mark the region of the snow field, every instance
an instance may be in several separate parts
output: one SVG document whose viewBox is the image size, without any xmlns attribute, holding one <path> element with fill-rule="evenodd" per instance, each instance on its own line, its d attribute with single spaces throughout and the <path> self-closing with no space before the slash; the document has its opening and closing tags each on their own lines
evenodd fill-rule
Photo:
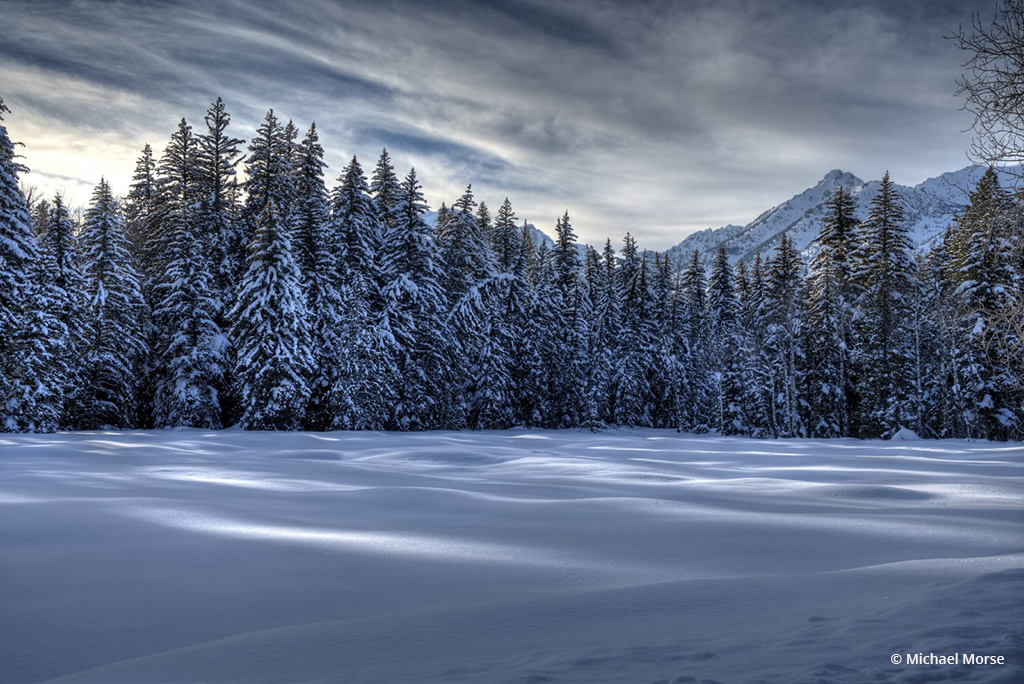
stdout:
<svg viewBox="0 0 1024 684">
<path fill-rule="evenodd" d="M 1024 682 L 1024 445 L 958 441 L 759 440 L 683 435 L 660 430 L 389 433 L 269 433 L 176 431 L 0 436 L 0 682 L 26 682 L 688 682 Z M 921 652 L 1006 656 L 1005 666 L 893 665 L 890 656 Z"/>
</svg>

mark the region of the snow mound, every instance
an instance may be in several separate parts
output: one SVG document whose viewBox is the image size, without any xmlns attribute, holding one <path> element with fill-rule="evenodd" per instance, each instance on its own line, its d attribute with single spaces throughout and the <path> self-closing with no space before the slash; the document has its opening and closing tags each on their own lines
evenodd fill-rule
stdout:
<svg viewBox="0 0 1024 684">
<path fill-rule="evenodd" d="M 920 441 L 920 437 L 912 430 L 906 427 L 902 427 L 890 437 L 890 441 L 902 441 L 906 442 L 913 441 Z"/>
</svg>

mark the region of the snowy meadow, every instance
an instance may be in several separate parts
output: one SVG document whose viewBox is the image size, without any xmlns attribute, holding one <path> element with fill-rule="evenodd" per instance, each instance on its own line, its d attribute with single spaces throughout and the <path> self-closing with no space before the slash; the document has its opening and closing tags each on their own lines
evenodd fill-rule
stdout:
<svg viewBox="0 0 1024 684">
<path fill-rule="evenodd" d="M 753 440 L 739 437 L 692 436 L 665 430 L 624 429 L 595 434 L 573 431 L 274 433 L 196 430 L 2 435 L 0 446 L 0 682 L 662 682 L 1018 682 L 1024 680 L 1024 445 L 978 441 Z M 1005 656 L 1003 666 L 892 664 L 892 656 L 920 653 Z"/>
</svg>

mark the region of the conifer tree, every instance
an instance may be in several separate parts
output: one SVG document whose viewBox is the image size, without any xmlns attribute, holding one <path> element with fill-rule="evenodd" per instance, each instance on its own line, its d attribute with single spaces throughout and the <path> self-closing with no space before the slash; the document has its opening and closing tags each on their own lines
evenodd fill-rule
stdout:
<svg viewBox="0 0 1024 684">
<path fill-rule="evenodd" d="M 443 201 L 437 213 L 435 227 L 435 234 L 441 234 L 444 230 L 450 217 L 450 211 Z"/>
<path fill-rule="evenodd" d="M 375 203 L 358 159 L 354 157 L 343 171 L 332 197 L 331 217 L 334 239 L 339 241 L 349 282 L 355 293 L 376 301 L 379 278 L 377 251 L 383 228 L 377 217 L 378 207 Z"/>
<path fill-rule="evenodd" d="M 668 254 L 654 253 L 654 262 L 651 279 L 653 296 L 651 329 L 653 336 L 653 342 L 650 375 L 650 384 L 653 404 L 650 412 L 652 427 L 675 427 L 678 413 L 678 378 L 676 352 L 673 336 L 674 308 L 675 303 L 673 276 Z"/>
<path fill-rule="evenodd" d="M 237 211 L 238 193 L 237 168 L 242 158 L 240 147 L 245 141 L 233 137 L 228 131 L 230 118 L 222 99 L 218 97 L 205 113 L 206 132 L 197 136 L 198 181 L 201 187 L 199 213 L 202 237 L 207 250 L 215 290 L 222 304 L 217 320 L 222 324 L 234 292 L 234 276 L 241 270 L 241 264 L 234 261 L 244 254 L 243 234 L 238 223 Z"/>
<path fill-rule="evenodd" d="M 758 421 L 761 415 L 758 387 L 758 357 L 756 351 L 759 335 L 755 327 L 758 305 L 754 284 L 754 276 L 744 260 L 740 258 L 734 269 L 734 290 L 736 294 L 737 352 L 740 380 L 743 391 L 740 397 L 742 414 L 745 424 L 745 435 L 756 435 L 760 427 Z"/>
<path fill-rule="evenodd" d="M 1020 228 L 1019 207 L 1010 195 L 1001 188 L 995 171 L 990 167 L 970 196 L 970 204 L 958 221 L 951 239 L 950 275 L 957 288 L 955 293 L 962 341 L 956 351 L 960 386 L 968 414 L 963 418 L 970 435 L 990 439 L 1009 439 L 1020 427 L 1024 412 L 1021 401 L 1024 396 L 1020 374 L 1021 342 L 1010 318 L 1024 300 L 1021 295 L 1022 280 L 1014 250 L 1014 234 Z"/>
<path fill-rule="evenodd" d="M 490 211 L 485 202 L 481 201 L 478 205 L 476 215 L 479 233 L 486 244 L 493 249 L 495 243 L 493 234 L 494 228 L 492 224 Z"/>
<path fill-rule="evenodd" d="M 551 407 L 554 400 L 554 386 L 552 381 L 559 363 L 557 339 L 558 305 L 555 296 L 556 291 L 550 255 L 546 245 L 542 243 L 536 251 L 534 273 L 532 277 L 533 284 L 524 331 L 526 368 L 519 397 L 517 423 L 528 426 L 545 427 L 556 427 L 551 418 L 554 412 Z"/>
<path fill-rule="evenodd" d="M 591 275 L 594 309 L 596 355 L 592 362 L 596 365 L 597 382 L 600 401 L 598 408 L 598 414 L 602 421 L 608 423 L 614 422 L 612 394 L 612 385 L 621 320 L 621 301 L 615 251 L 608 238 L 596 268 Z"/>
<path fill-rule="evenodd" d="M 402 188 L 386 148 L 381 153 L 374 171 L 369 187 L 369 191 L 374 200 L 377 211 L 377 217 L 383 234 L 394 225 L 397 208 L 402 196 Z"/>
<path fill-rule="evenodd" d="M 32 267 L 30 284 L 24 306 L 21 324 L 11 344 L 12 360 L 11 390 L 4 398 L 4 426 L 7 430 L 21 432 L 52 432 L 61 427 L 66 394 L 71 374 L 69 363 L 70 351 L 67 327 L 54 312 L 67 308 L 67 294 L 53 283 L 55 261 L 44 251 L 38 251 Z"/>
<path fill-rule="evenodd" d="M 769 359 L 769 348 L 767 344 L 767 329 L 771 311 L 768 288 L 767 266 L 758 253 L 755 257 L 750 276 L 750 300 L 748 312 L 750 322 L 748 340 L 750 355 L 748 359 L 749 395 L 746 412 L 752 434 L 758 437 L 777 437 L 777 431 L 773 417 L 774 395 L 774 383 L 772 366 Z"/>
<path fill-rule="evenodd" d="M 826 205 L 828 212 L 821 230 L 814 243 L 817 248 L 808 277 L 808 351 L 809 397 L 811 422 L 808 426 L 810 435 L 816 437 L 832 437 L 849 435 L 850 429 L 850 416 L 854 390 L 850 352 L 853 346 L 852 329 L 854 308 L 849 258 L 854 246 L 853 241 L 856 229 L 855 204 L 847 191 L 840 187 L 835 190 Z"/>
<path fill-rule="evenodd" d="M 679 392 L 684 401 L 679 413 L 682 428 L 697 433 L 703 433 L 709 429 L 711 421 L 710 411 L 711 401 L 706 316 L 706 288 L 705 271 L 700 261 L 699 252 L 694 249 L 681 280 L 681 300 L 676 328 L 682 340 L 682 351 L 680 355 L 686 368 L 682 376 L 683 384 Z"/>
<path fill-rule="evenodd" d="M 0 226 L 4 231 L 3 235 L 4 239 L 0 244 L 0 254 L 4 259 L 5 270 L 1 272 L 4 278 L 5 285 L 12 285 L 22 280 L 22 270 L 16 267 L 21 264 L 30 256 L 26 249 L 30 249 L 31 223 L 28 204 L 19 184 L 19 174 L 28 172 L 28 168 L 16 160 L 21 156 L 16 154 L 15 147 L 20 144 L 11 141 L 5 125 L 0 124 L 0 169 L 1 194 L 2 222 Z M 5 287 L 1 292 L 9 297 L 17 293 L 16 287 Z M 3 112 L 10 112 L 0 97 L 0 121 L 3 121 Z M 5 299 L 5 305 L 12 307 Z"/>
<path fill-rule="evenodd" d="M 615 423 L 627 426 L 649 426 L 651 421 L 650 411 L 652 400 L 650 384 L 651 355 L 653 342 L 652 325 L 653 294 L 649 288 L 646 252 L 635 268 L 631 282 L 627 283 L 622 302 L 622 318 L 621 335 L 613 381 L 614 387 L 613 398 Z M 635 250 L 627 234 L 627 242 L 624 251 L 624 263 L 635 259 Z"/>
<path fill-rule="evenodd" d="M 556 340 L 559 355 L 563 362 L 557 367 L 557 375 L 552 379 L 554 403 L 551 408 L 558 413 L 551 418 L 556 427 L 568 427 L 578 425 L 580 421 L 579 409 L 584 406 L 587 381 L 587 335 L 589 302 L 585 300 L 585 293 L 580 280 L 580 266 L 576 243 L 576 236 L 571 225 L 569 216 L 566 212 L 556 223 L 556 239 L 551 254 L 554 284 Z"/>
<path fill-rule="evenodd" d="M 607 401 L 607 393 L 611 370 L 610 356 L 602 345 L 601 332 L 602 322 L 598 312 L 598 306 L 602 299 L 603 283 L 605 273 L 601 256 L 592 246 L 586 245 L 583 272 L 581 280 L 587 312 L 583 317 L 582 334 L 584 338 L 583 367 L 585 375 L 584 406 L 581 412 L 581 427 L 593 430 L 603 427 Z"/>
<path fill-rule="evenodd" d="M 235 257 L 236 266 L 239 270 L 234 280 L 239 283 L 247 268 L 249 244 L 264 217 L 266 208 L 270 202 L 274 202 L 276 220 L 286 227 L 290 220 L 294 194 L 291 151 L 285 132 L 271 109 L 249 144 L 245 165 L 246 183 L 246 198 L 243 210 L 243 228 L 239 242 L 240 253 Z"/>
<path fill-rule="evenodd" d="M 10 139 L 5 126 L 0 122 L 0 368 L 0 396 L 7 396 L 11 393 L 10 379 L 14 377 L 13 358 L 10 345 L 23 322 L 23 308 L 31 287 L 31 271 L 36 252 L 31 221 L 26 200 L 19 186 L 19 174 L 28 171 L 19 161 L 15 151 L 15 144 Z M 0 98 L 0 121 L 4 112 L 10 112 Z"/>
<path fill-rule="evenodd" d="M 387 244 L 384 296 L 386 317 L 397 348 L 395 371 L 398 378 L 392 425 L 401 430 L 440 429 L 454 427 L 461 423 L 461 409 L 455 396 L 452 369 L 456 360 L 451 338 L 445 324 L 446 300 L 440 281 L 441 275 L 433 233 L 423 218 L 426 208 L 415 170 L 411 170 L 401 185 Z"/>
<path fill-rule="evenodd" d="M 144 341 L 148 349 L 155 349 L 158 342 L 152 312 L 156 305 L 154 287 L 166 268 L 164 249 L 167 239 L 162 232 L 165 222 L 161 220 L 160 181 L 157 175 L 157 163 L 154 158 L 151 146 L 147 143 L 137 161 L 132 182 L 124 202 L 125 228 L 134 265 L 138 274 L 144 304 L 141 316 Z M 140 427 L 153 427 L 151 419 L 157 379 L 156 375 L 159 359 L 148 353 L 140 363 L 136 387 L 137 413 L 140 420 Z"/>
<path fill-rule="evenodd" d="M 310 391 L 307 380 L 313 360 L 309 350 L 308 317 L 301 290 L 301 275 L 292 255 L 290 235 L 278 214 L 276 200 L 270 196 L 259 220 L 257 231 L 250 243 L 245 275 L 240 283 L 238 297 L 231 317 L 234 322 L 232 333 L 238 347 L 236 374 L 241 387 L 242 409 L 241 424 L 245 429 L 268 430 L 295 430 L 301 426 Z"/>
<path fill-rule="evenodd" d="M 508 303 L 508 278 L 496 274 L 493 256 L 473 209 L 476 204 L 468 187 L 466 193 L 453 206 L 453 212 L 441 237 L 442 247 L 441 252 L 447 271 L 447 289 L 451 310 L 448 319 L 464 360 L 461 382 L 465 396 L 466 417 L 473 428 L 508 427 L 513 423 L 513 390 L 510 369 L 511 337 L 505 320 L 503 306 Z"/>
<path fill-rule="evenodd" d="M 741 396 L 744 390 L 740 354 L 742 346 L 740 342 L 737 316 L 739 306 L 734 288 L 733 276 L 724 247 L 719 247 L 712 268 L 708 286 L 707 306 L 709 339 L 711 346 L 712 370 L 712 385 L 714 389 L 715 411 L 712 424 L 722 435 L 745 434 L 748 430 Z"/>
<path fill-rule="evenodd" d="M 513 270 L 520 277 L 531 283 L 536 282 L 539 265 L 539 261 L 537 253 L 537 246 L 533 239 L 529 224 L 524 220 L 519 232 L 518 249 Z"/>
<path fill-rule="evenodd" d="M 282 151 L 283 155 L 289 162 L 289 166 L 290 178 L 293 190 L 298 178 L 299 156 L 299 131 L 293 120 L 290 119 L 284 127 L 282 131 Z M 290 215 L 293 207 L 289 206 L 287 211 L 283 215 Z"/>
<path fill-rule="evenodd" d="M 211 262 L 211 244 L 204 232 L 201 208 L 204 192 L 199 165 L 197 140 L 183 118 L 164 153 L 159 166 L 159 211 L 162 271 L 155 277 L 153 319 L 156 334 L 153 352 L 157 360 L 153 423 L 157 426 L 186 426 L 213 429 L 220 427 L 221 417 L 218 388 L 223 385 L 225 337 L 217 321 L 221 309 L 214 281 L 215 270 Z"/>
<path fill-rule="evenodd" d="M 331 395 L 338 389 L 344 322 L 341 275 L 342 248 L 331 229 L 328 195 L 324 181 L 324 155 L 314 122 L 299 145 L 296 157 L 296 202 L 293 222 L 296 263 L 300 271 L 306 309 L 309 315 L 310 353 L 313 361 L 309 381 L 310 395 L 304 423 L 308 429 L 323 430 L 332 427 L 339 408 L 337 398 Z"/>
<path fill-rule="evenodd" d="M 517 304 L 517 295 L 512 289 L 518 284 L 518 279 L 508 274 L 496 274 L 479 283 L 459 301 L 448 318 L 450 328 L 458 340 L 462 341 L 460 356 L 464 356 L 467 367 L 464 374 L 465 412 L 468 427 L 475 429 L 504 429 L 514 424 L 515 392 L 511 370 L 511 359 L 513 340 L 509 325 L 510 312 L 505 307 Z"/>
<path fill-rule="evenodd" d="M 63 391 L 65 399 L 61 426 L 72 428 L 78 425 L 82 418 L 78 396 L 84 387 L 85 357 L 91 336 L 87 306 L 86 283 L 81 268 L 78 240 L 74 234 L 74 225 L 62 197 L 58 193 L 52 202 L 45 228 L 39 239 L 43 259 L 42 263 L 43 278 L 49 278 L 50 286 L 56 290 L 56 298 L 51 302 L 52 310 L 67 331 L 67 343 L 63 362 L 67 366 L 66 381 Z"/>
<path fill-rule="evenodd" d="M 345 308 L 342 327 L 343 343 L 339 375 L 332 390 L 332 405 L 338 406 L 335 427 L 362 429 L 382 429 L 391 417 L 397 388 L 393 378 L 397 351 L 393 345 L 394 335 L 388 328 L 381 286 L 387 282 L 386 245 L 381 232 L 388 229 L 380 224 L 377 207 L 358 160 L 354 157 L 343 173 L 332 198 L 332 239 L 340 245 L 339 278 Z M 382 153 L 382 161 L 390 163 Z"/>
<path fill-rule="evenodd" d="M 38 239 L 46 230 L 46 226 L 49 218 L 49 214 L 51 207 L 49 201 L 43 197 L 30 204 L 29 214 L 34 236 Z"/>
<path fill-rule="evenodd" d="M 765 343 L 768 362 L 774 377 L 772 396 L 771 420 L 778 437 L 805 437 L 806 396 L 803 392 L 806 368 L 805 349 L 803 343 L 804 296 L 800 257 L 788 234 L 782 234 L 776 252 L 769 265 L 766 284 L 767 320 Z"/>
<path fill-rule="evenodd" d="M 129 191 L 124 200 L 126 230 L 134 260 L 143 277 L 143 287 L 146 292 L 146 281 L 150 273 L 155 272 L 155 268 L 151 267 L 150 241 L 154 233 L 154 227 L 151 222 L 157 196 L 156 163 L 151 146 L 147 143 L 144 147 L 136 165 Z"/>
<path fill-rule="evenodd" d="M 118 204 L 106 180 L 101 180 L 92 197 L 92 204 L 86 212 L 81 240 L 83 252 L 83 271 L 86 278 L 91 339 L 86 355 L 86 378 L 82 401 L 84 417 L 82 427 L 93 428 L 111 427 L 116 428 L 135 426 L 135 395 L 139 366 L 148 351 L 140 320 L 144 305 L 138 274 L 133 265 L 123 220 Z"/>
<path fill-rule="evenodd" d="M 516 217 L 507 196 L 498 211 L 493 229 L 491 244 L 492 249 L 496 257 L 496 266 L 499 271 L 505 273 L 514 272 L 519 248 L 519 232 L 515 224 Z"/>
<path fill-rule="evenodd" d="M 477 284 L 492 275 L 494 268 L 493 257 L 479 230 L 479 226 L 474 215 L 476 204 L 472 191 L 472 186 L 468 186 L 462 197 L 453 205 L 450 216 L 443 229 L 438 229 L 438 237 L 444 270 L 443 282 L 450 306 L 454 307 Z"/>
<path fill-rule="evenodd" d="M 59 293 L 52 285 L 53 262 L 37 248 L 27 203 L 18 183 L 19 174 L 28 170 L 19 162 L 5 125 L 0 123 L 0 430 L 46 432 L 55 430 L 60 425 L 67 374 L 66 363 L 67 329 L 51 311 L 64 306 Z M 0 121 L 8 110 L 0 99 Z"/>
<path fill-rule="evenodd" d="M 913 286 L 912 275 L 911 244 L 904 221 L 904 211 L 887 172 L 883 177 L 878 193 L 872 200 L 868 218 L 860 228 L 853 275 L 859 291 L 859 316 L 856 329 L 858 356 L 859 433 L 863 436 L 887 436 L 902 427 L 912 428 L 918 424 L 912 382 L 913 350 L 909 324 L 911 320 L 910 299 Z"/>
</svg>

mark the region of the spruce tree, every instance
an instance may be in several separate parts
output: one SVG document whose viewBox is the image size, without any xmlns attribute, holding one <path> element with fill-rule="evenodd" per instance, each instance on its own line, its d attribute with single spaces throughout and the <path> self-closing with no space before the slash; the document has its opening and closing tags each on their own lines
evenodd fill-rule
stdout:
<svg viewBox="0 0 1024 684">
<path fill-rule="evenodd" d="M 106 180 L 101 180 L 92 196 L 92 203 L 86 212 L 81 241 L 83 253 L 83 270 L 86 280 L 91 339 L 86 356 L 85 389 L 82 396 L 83 428 L 128 427 L 136 424 L 136 388 L 140 365 L 148 351 L 140 319 L 144 305 L 138 274 L 133 265 L 123 220 L 118 204 Z"/>
<path fill-rule="evenodd" d="M 654 339 L 650 386 L 652 394 L 651 425 L 658 428 L 675 427 L 678 413 L 678 362 L 675 355 L 676 349 L 673 336 L 675 298 L 672 268 L 668 254 L 654 253 L 652 328 Z"/>
<path fill-rule="evenodd" d="M 605 271 L 601 256 L 591 245 L 586 246 L 582 279 L 584 300 L 587 310 L 586 315 L 582 317 L 585 352 L 583 353 L 585 378 L 584 407 L 580 414 L 580 426 L 592 430 L 597 430 L 605 425 L 608 386 L 611 374 L 611 357 L 602 340 L 602 320 L 599 307 L 603 305 L 603 298 Z"/>
<path fill-rule="evenodd" d="M 40 238 L 40 247 L 47 260 L 44 270 L 48 273 L 53 286 L 59 290 L 59 299 L 55 304 L 54 313 L 67 329 L 67 377 L 64 391 L 65 401 L 65 411 L 60 423 L 64 427 L 75 428 L 83 418 L 77 397 L 84 387 L 85 357 L 91 335 L 87 310 L 86 282 L 82 272 L 79 242 L 74 233 L 74 224 L 62 197 L 58 193 L 51 206 L 46 226 Z"/>
<path fill-rule="evenodd" d="M 509 200 L 506 196 L 496 216 L 492 234 L 491 246 L 496 256 L 496 264 L 499 271 L 506 273 L 514 272 L 519 248 L 519 232 L 515 224 L 516 217 Z"/>
<path fill-rule="evenodd" d="M 551 417 L 555 413 L 551 408 L 556 400 L 553 380 L 559 363 L 557 338 L 558 306 L 550 254 L 543 242 L 536 251 L 532 288 L 524 333 L 525 376 L 522 381 L 517 410 L 517 423 L 533 427 L 556 427 Z"/>
<path fill-rule="evenodd" d="M 803 340 L 804 297 L 800 257 L 789 235 L 784 233 L 774 256 L 769 263 L 766 283 L 767 323 L 765 341 L 767 360 L 772 377 L 771 424 L 776 435 L 780 437 L 806 437 L 805 418 L 807 414 L 804 388 L 806 364 Z"/>
<path fill-rule="evenodd" d="M 450 211 L 443 201 L 437 212 L 435 227 L 435 233 L 439 234 L 443 232 L 450 217 Z"/>
<path fill-rule="evenodd" d="M 455 427 L 461 423 L 461 410 L 455 392 L 452 370 L 456 362 L 455 351 L 445 321 L 446 300 L 440 282 L 441 274 L 433 232 L 423 219 L 426 208 L 415 170 L 411 170 L 401 185 L 384 260 L 386 265 L 384 295 L 386 318 L 396 344 L 395 372 L 398 378 L 392 425 L 401 430 L 440 429 Z"/>
<path fill-rule="evenodd" d="M 55 262 L 37 248 L 27 203 L 18 183 L 19 174 L 28 171 L 19 161 L 5 126 L 0 122 L 0 431 L 49 432 L 59 428 L 67 379 L 67 328 L 54 313 L 67 306 L 62 291 L 53 285 Z M 0 121 L 8 110 L 0 99 Z"/>
<path fill-rule="evenodd" d="M 51 208 L 49 201 L 43 197 L 30 204 L 29 210 L 30 220 L 34 235 L 37 239 L 45 232 Z"/>
<path fill-rule="evenodd" d="M 646 426 L 651 424 L 650 408 L 653 402 L 650 384 L 650 371 L 653 363 L 652 354 L 653 337 L 652 324 L 654 318 L 652 314 L 654 297 L 649 286 L 646 252 L 638 261 L 631 280 L 626 285 L 622 301 L 622 320 L 619 346 L 613 378 L 613 413 L 616 424 L 628 426 Z M 632 261 L 635 256 L 635 249 L 631 244 L 627 234 L 627 244 L 624 250 L 624 260 Z"/>
<path fill-rule="evenodd" d="M 566 212 L 556 223 L 556 241 L 551 253 L 554 284 L 556 340 L 559 355 L 563 362 L 557 367 L 557 374 L 552 380 L 555 403 L 550 408 L 557 413 L 551 418 L 555 426 L 562 427 L 577 426 L 580 422 L 580 409 L 584 406 L 587 381 L 587 335 L 589 307 L 580 278 L 580 266 L 576 243 L 576 236 L 571 225 L 569 216 Z"/>
<path fill-rule="evenodd" d="M 519 230 L 518 251 L 512 271 L 530 283 L 535 283 L 539 268 L 538 251 L 531 232 L 529 224 L 524 220 Z"/>
<path fill-rule="evenodd" d="M 450 306 L 454 307 L 475 285 L 492 275 L 494 268 L 492 255 L 480 232 L 474 213 L 476 205 L 470 185 L 462 197 L 453 205 L 450 216 L 443 229 L 438 229 L 438 240 L 440 244 L 440 252 L 444 267 L 443 283 L 447 294 Z"/>
<path fill-rule="evenodd" d="M 155 278 L 153 320 L 156 333 L 153 353 L 157 360 L 153 423 L 157 426 L 186 426 L 213 429 L 222 426 L 218 387 L 223 386 L 225 337 L 217 321 L 221 310 L 211 257 L 216 258 L 204 229 L 201 209 L 204 192 L 199 165 L 197 140 L 183 118 L 165 151 L 159 166 L 159 210 L 162 270 Z"/>
<path fill-rule="evenodd" d="M 5 125 L 0 123 L 0 397 L 7 398 L 16 392 L 15 381 L 18 371 L 15 364 L 17 360 L 13 342 L 25 323 L 25 303 L 29 298 L 32 287 L 32 271 L 36 248 L 27 203 L 19 185 L 19 175 L 28 169 L 18 161 L 14 144 L 10 139 Z M 0 121 L 8 110 L 0 98 Z M 13 429 L 6 416 L 3 424 L 6 429 Z"/>
<path fill-rule="evenodd" d="M 381 287 L 386 282 L 385 241 L 378 205 L 374 200 L 358 160 L 354 157 L 343 172 L 332 198 L 331 239 L 340 246 L 338 264 L 341 299 L 345 304 L 343 320 L 340 370 L 331 393 L 331 402 L 335 407 L 335 427 L 353 429 L 383 429 L 390 419 L 398 389 L 394 380 L 395 357 L 394 336 L 388 327 Z"/>
<path fill-rule="evenodd" d="M 709 341 L 711 348 L 712 382 L 715 411 L 712 424 L 720 433 L 730 435 L 747 433 L 748 429 L 743 408 L 742 395 L 744 388 L 740 354 L 742 347 L 739 337 L 738 318 L 739 306 L 734 288 L 733 276 L 724 247 L 719 247 L 709 278 L 707 302 Z"/>
<path fill-rule="evenodd" d="M 374 171 L 369 187 L 369 191 L 373 198 L 377 211 L 377 217 L 383 233 L 395 224 L 395 213 L 402 196 L 402 188 L 386 148 L 381 153 Z"/>
<path fill-rule="evenodd" d="M 481 201 L 478 205 L 476 215 L 479 233 L 486 244 L 493 250 L 494 244 L 494 227 L 492 223 L 490 211 L 485 202 Z"/>
<path fill-rule="evenodd" d="M 518 279 L 508 274 L 496 274 L 474 286 L 459 302 L 448 318 L 450 329 L 461 342 L 460 356 L 464 357 L 465 368 L 463 391 L 467 426 L 474 429 L 504 429 L 512 426 L 515 421 L 515 389 L 511 370 L 513 340 L 508 319 L 516 314 L 505 309 L 510 304 L 516 305 L 516 293 L 509 291 L 518 283 Z"/>
<path fill-rule="evenodd" d="M 769 348 L 767 342 L 767 334 L 771 311 L 766 265 L 758 253 L 755 257 L 750 276 L 748 315 L 749 319 L 748 335 L 749 355 L 747 364 L 748 380 L 748 397 L 746 415 L 753 435 L 757 437 L 774 437 L 778 436 L 774 419 L 774 373 L 769 356 Z"/>
<path fill-rule="evenodd" d="M 243 211 L 243 225 L 238 245 L 239 253 L 234 256 L 237 271 L 234 280 L 239 283 L 247 269 L 249 246 L 264 216 L 266 208 L 270 202 L 274 202 L 276 219 L 286 225 L 290 220 L 294 192 L 289 144 L 285 137 L 284 130 L 271 109 L 249 144 L 245 165 L 247 180 L 245 184 L 246 196 Z"/>
<path fill-rule="evenodd" d="M 70 347 L 67 327 L 55 313 L 68 308 L 68 294 L 54 284 L 55 261 L 47 252 L 39 250 L 32 266 L 31 279 L 20 327 L 11 343 L 13 373 L 8 379 L 12 388 L 4 398 L 3 420 L 5 429 L 18 432 L 53 432 L 62 426 L 65 402 L 71 376 L 70 360 L 72 351 Z"/>
<path fill-rule="evenodd" d="M 760 428 L 758 421 L 761 414 L 758 398 L 757 385 L 757 359 L 756 348 L 759 337 L 755 325 L 758 304 L 753 283 L 753 276 L 745 261 L 740 258 L 734 269 L 734 290 L 736 294 L 737 351 L 740 379 L 743 390 L 740 397 L 741 408 L 745 425 L 744 435 L 755 435 Z"/>
<path fill-rule="evenodd" d="M 332 396 L 339 383 L 340 352 L 343 344 L 345 303 L 342 299 L 341 262 L 343 255 L 340 244 L 331 230 L 328 195 L 324 181 L 324 155 L 314 122 L 299 145 L 296 161 L 296 204 L 293 222 L 296 262 L 300 272 L 310 332 L 311 375 L 308 379 L 310 394 L 304 424 L 308 429 L 323 430 L 333 427 L 339 408 L 336 397 Z"/>
<path fill-rule="evenodd" d="M 682 347 L 679 357 L 686 370 L 681 376 L 682 385 L 679 392 L 683 402 L 678 413 L 683 429 L 697 433 L 707 432 L 711 423 L 711 400 L 708 334 L 706 316 L 706 288 L 705 271 L 700 261 L 699 252 L 694 250 L 682 275 L 681 284 L 681 303 L 677 314 L 679 323 L 675 326 L 682 340 Z"/>
<path fill-rule="evenodd" d="M 853 346 L 852 330 L 854 310 L 849 257 L 854 247 L 853 240 L 856 230 L 855 205 L 850 194 L 840 187 L 836 189 L 825 206 L 829 212 L 814 243 L 817 251 L 812 260 L 807 284 L 808 304 L 808 360 L 810 416 L 809 435 L 816 437 L 847 436 L 850 432 L 850 417 L 854 390 L 850 353 Z"/>
<path fill-rule="evenodd" d="M 353 157 L 349 164 L 343 171 L 332 197 L 331 216 L 334 239 L 339 241 L 345 269 L 349 278 L 359 282 L 349 284 L 362 296 L 377 300 L 376 288 L 380 278 L 377 252 L 383 228 L 377 216 L 379 207 L 372 198 L 366 178 L 357 159 Z"/>
<path fill-rule="evenodd" d="M 289 232 L 278 214 L 276 199 L 270 196 L 258 222 L 257 230 L 250 244 L 245 273 L 240 283 L 238 297 L 231 317 L 234 322 L 232 331 L 238 350 L 236 373 L 241 389 L 242 410 L 241 424 L 244 429 L 267 430 L 295 430 L 301 426 L 310 391 L 308 383 L 313 359 L 309 351 L 308 317 L 301 289 L 301 274 L 294 260 Z"/>
<path fill-rule="evenodd" d="M 864 436 L 888 436 L 901 427 L 912 427 L 918 424 L 911 372 L 914 362 L 910 323 L 911 319 L 910 300 L 913 287 L 912 247 L 904 221 L 904 211 L 887 172 L 883 177 L 878 193 L 872 200 L 868 217 L 859 230 L 857 249 L 854 254 L 854 278 L 859 290 L 859 314 L 856 330 L 858 357 L 859 435 Z"/>
<path fill-rule="evenodd" d="M 156 270 L 151 265 L 150 241 L 154 232 L 154 227 L 151 222 L 157 197 L 156 163 L 151 146 L 147 143 L 144 147 L 141 155 L 137 161 L 128 194 L 124 199 L 124 207 L 126 230 L 134 260 L 143 277 L 143 287 L 145 292 L 148 275 Z"/>
<path fill-rule="evenodd" d="M 245 141 L 233 137 L 228 131 L 231 119 L 222 99 L 218 97 L 205 114 L 206 131 L 197 136 L 198 181 L 201 188 L 199 198 L 201 203 L 198 209 L 202 235 L 212 272 L 213 283 L 222 306 L 218 319 L 222 324 L 234 293 L 234 276 L 240 271 L 241 265 L 235 261 L 244 253 L 243 234 L 238 223 L 237 209 L 238 195 L 237 167 L 242 159 L 240 147 Z"/>
<path fill-rule="evenodd" d="M 970 204 L 959 219 L 949 247 L 956 252 L 950 255 L 951 279 L 958 284 L 955 294 L 958 311 L 961 342 L 956 352 L 960 386 L 968 413 L 964 418 L 971 436 L 993 439 L 1008 439 L 1019 430 L 1024 411 L 1021 403 L 1024 396 L 1020 375 L 1021 341 L 1011 319 L 1021 306 L 1022 276 L 1017 270 L 1018 263 L 1014 251 L 1014 234 L 1020 229 L 1019 206 L 1011 196 L 1001 188 L 995 171 L 990 167 L 970 196 Z"/>
<path fill-rule="evenodd" d="M 596 343 L 597 351 L 593 362 L 597 367 L 596 372 L 600 402 L 598 408 L 598 416 L 606 423 L 614 422 L 614 415 L 612 391 L 613 374 L 616 362 L 621 320 L 621 294 L 618 277 L 616 254 L 608 238 L 602 253 L 600 262 L 592 277 Z"/>
</svg>

